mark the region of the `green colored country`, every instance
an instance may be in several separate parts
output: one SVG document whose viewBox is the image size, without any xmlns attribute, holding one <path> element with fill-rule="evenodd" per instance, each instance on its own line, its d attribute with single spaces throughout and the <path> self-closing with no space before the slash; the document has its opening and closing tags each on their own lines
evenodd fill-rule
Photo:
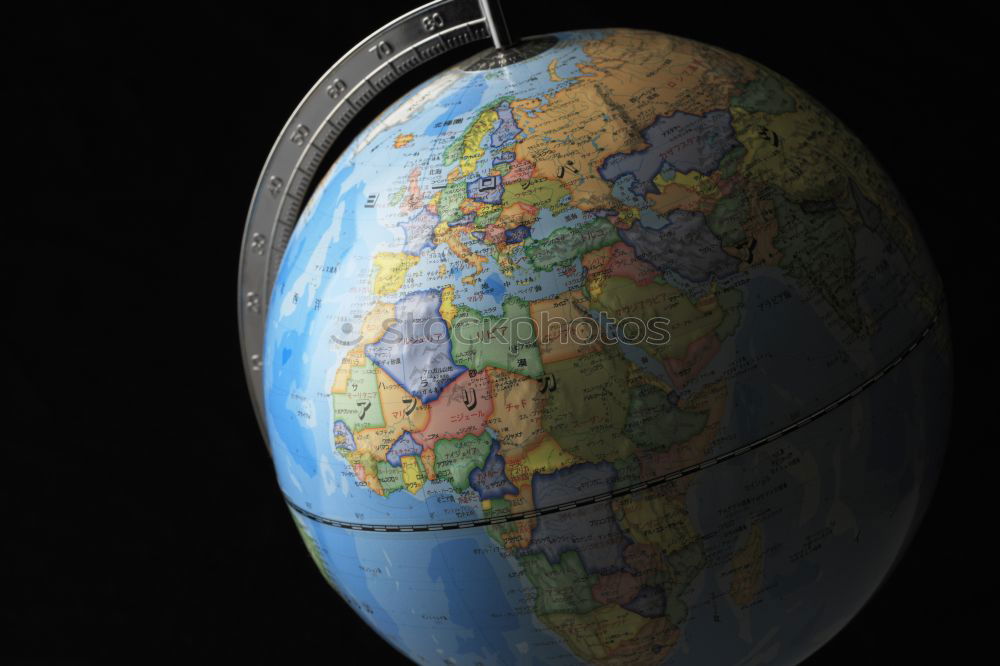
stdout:
<svg viewBox="0 0 1000 666">
<path fill-rule="evenodd" d="M 505 186 L 501 202 L 504 208 L 517 203 L 524 203 L 539 209 L 549 208 L 553 215 L 558 215 L 567 208 L 569 192 L 561 182 L 546 178 L 532 178 L 511 183 Z"/>
<path fill-rule="evenodd" d="M 394 192 L 390 196 L 389 201 L 390 205 L 394 206 L 398 206 L 401 202 L 406 192 L 407 186 L 404 184 L 400 189 Z"/>
<path fill-rule="evenodd" d="M 447 223 L 451 223 L 456 221 L 463 217 L 460 207 L 462 203 L 467 197 L 467 187 L 464 180 L 458 180 L 447 185 L 441 192 L 441 196 L 438 205 L 438 210 L 441 221 Z"/>
<path fill-rule="evenodd" d="M 762 112 L 772 114 L 777 114 L 795 111 L 796 105 L 794 99 L 787 94 L 780 82 L 775 77 L 766 75 L 754 80 L 748 84 L 743 94 L 732 99 L 732 104 L 746 109 L 752 112 Z"/>
<path fill-rule="evenodd" d="M 538 593 L 535 605 L 535 612 L 541 616 L 556 613 L 565 613 L 580 614 L 588 612 L 600 606 L 593 598 L 591 590 L 597 579 L 596 575 L 587 573 L 577 552 L 571 550 L 561 553 L 558 564 L 552 565 L 544 554 L 532 554 L 520 557 L 519 561 L 526 574 Z"/>
<path fill-rule="evenodd" d="M 641 481 L 641 467 L 638 457 L 630 455 L 622 459 L 613 462 L 616 474 L 614 484 L 614 488 L 618 488 L 628 486 Z"/>
<path fill-rule="evenodd" d="M 388 496 L 394 492 L 405 489 L 405 485 L 402 467 L 396 467 L 385 461 L 381 461 L 376 463 L 377 475 L 383 490 L 384 496 Z"/>
<path fill-rule="evenodd" d="M 362 429 L 385 426 L 380 404 L 375 366 L 366 357 L 364 365 L 352 367 L 346 393 L 333 393 L 333 420 L 342 420 L 350 431 L 355 432 Z"/>
<path fill-rule="evenodd" d="M 460 493 L 469 488 L 469 475 L 475 468 L 483 468 L 491 447 L 491 439 L 489 434 L 484 433 L 480 435 L 467 435 L 460 439 L 441 439 L 435 445 L 434 471 L 437 477 L 450 483 L 456 492 Z"/>
<path fill-rule="evenodd" d="M 638 446 L 647 449 L 665 451 L 674 444 L 687 441 L 703 430 L 708 421 L 708 413 L 686 411 L 671 404 L 666 393 L 659 388 L 650 384 L 641 384 L 632 388 L 627 422 L 624 431 L 625 435 Z"/>
<path fill-rule="evenodd" d="M 630 399 L 627 383 L 627 361 L 616 350 L 611 349 L 561 361 L 547 364 L 545 382 L 546 400 L 543 412 L 543 426 L 556 440 L 565 452 L 589 462 L 614 461 L 632 453 L 635 445 L 622 433 L 627 421 Z"/>
<path fill-rule="evenodd" d="M 532 266 L 538 270 L 549 270 L 558 265 L 565 266 L 588 252 L 616 243 L 620 240 L 617 229 L 604 218 L 597 218 L 589 222 L 578 226 L 559 228 L 543 239 L 529 241 L 525 246 L 525 253 Z"/>
<path fill-rule="evenodd" d="M 517 297 L 509 296 L 503 301 L 503 316 L 489 316 L 467 306 L 457 306 L 457 312 L 451 323 L 452 358 L 456 364 L 480 371 L 489 366 L 536 378 L 543 374 L 541 359 L 537 344 L 537 335 L 527 302 Z"/>
<path fill-rule="evenodd" d="M 490 518 L 508 515 L 511 511 L 511 503 L 505 499 L 499 498 L 492 498 L 488 507 L 486 506 L 483 507 L 483 513 L 485 518 Z"/>
<path fill-rule="evenodd" d="M 774 246 L 784 254 L 780 266 L 798 280 L 820 293 L 844 321 L 855 331 L 865 330 L 866 324 L 854 285 L 856 270 L 854 259 L 855 239 L 851 229 L 844 217 L 835 206 L 823 207 L 817 206 L 805 207 L 776 192 L 772 197 L 778 220 L 779 231 L 774 240 Z"/>
<path fill-rule="evenodd" d="M 727 152 L 720 165 L 719 170 L 721 176 L 725 179 L 733 178 L 741 167 L 743 160 L 747 154 L 746 148 L 741 145 Z"/>
<path fill-rule="evenodd" d="M 713 234 L 719 238 L 723 246 L 735 247 L 746 241 L 746 235 L 742 225 L 749 219 L 749 208 L 746 196 L 743 192 L 737 191 L 732 194 L 719 200 L 713 210 L 706 218 L 706 223 Z"/>
</svg>

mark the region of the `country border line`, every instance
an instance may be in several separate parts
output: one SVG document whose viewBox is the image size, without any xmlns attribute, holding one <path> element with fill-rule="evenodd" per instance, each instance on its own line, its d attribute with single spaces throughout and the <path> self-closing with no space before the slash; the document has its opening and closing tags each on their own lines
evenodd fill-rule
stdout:
<svg viewBox="0 0 1000 666">
<path fill-rule="evenodd" d="M 285 494 L 284 499 L 291 508 L 304 517 L 324 525 L 358 531 L 381 532 L 428 532 L 472 528 L 519 521 L 590 505 L 629 495 L 673 481 L 742 455 L 774 441 L 816 420 L 852 399 L 871 386 L 904 360 L 923 341 L 938 322 L 939 314 L 935 314 L 917 338 L 894 359 L 869 378 L 842 396 L 793 423 L 741 447 L 667 474 L 571 502 L 500 516 L 467 521 L 427 524 L 395 525 L 383 525 L 347 522 L 325 517 L 298 506 Z"/>
</svg>

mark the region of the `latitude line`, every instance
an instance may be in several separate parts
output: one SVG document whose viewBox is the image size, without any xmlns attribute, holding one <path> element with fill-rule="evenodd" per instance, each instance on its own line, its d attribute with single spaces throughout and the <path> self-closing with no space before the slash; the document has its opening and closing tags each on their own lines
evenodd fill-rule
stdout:
<svg viewBox="0 0 1000 666">
<path fill-rule="evenodd" d="M 905 349 L 873 375 L 843 395 L 795 422 L 738 448 L 687 466 L 673 472 L 606 492 L 586 497 L 570 502 L 489 518 L 443 523 L 400 525 L 381 525 L 341 521 L 317 514 L 295 504 L 287 494 L 282 493 L 287 505 L 301 515 L 313 521 L 330 526 L 357 531 L 380 532 L 429 532 L 472 528 L 514 522 L 591 505 L 632 494 L 685 477 L 759 448 L 803 427 L 816 420 L 852 399 L 871 386 L 904 360 L 929 334 L 938 321 L 940 314 L 935 314 L 925 328 Z"/>
</svg>

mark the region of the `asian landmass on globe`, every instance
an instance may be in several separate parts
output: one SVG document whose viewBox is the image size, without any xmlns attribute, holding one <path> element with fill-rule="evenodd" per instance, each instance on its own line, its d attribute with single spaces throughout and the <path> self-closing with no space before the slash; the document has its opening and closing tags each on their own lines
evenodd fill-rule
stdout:
<svg viewBox="0 0 1000 666">
<path fill-rule="evenodd" d="M 301 215 L 276 278 L 268 313 L 264 371 L 267 426 L 279 482 L 312 557 L 330 584 L 384 638 L 420 663 L 792 663 L 810 654 L 845 624 L 885 576 L 923 511 L 945 441 L 950 407 L 950 351 L 941 285 L 909 212 L 894 186 L 860 141 L 816 101 L 773 71 L 746 58 L 693 41 L 642 30 L 558 32 L 542 53 L 500 68 L 452 67 L 401 98 L 358 135 L 326 175 Z"/>
</svg>

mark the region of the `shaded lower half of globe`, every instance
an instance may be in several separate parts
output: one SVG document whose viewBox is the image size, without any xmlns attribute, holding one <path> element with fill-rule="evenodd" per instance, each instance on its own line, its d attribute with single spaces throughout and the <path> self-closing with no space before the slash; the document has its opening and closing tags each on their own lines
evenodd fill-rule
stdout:
<svg viewBox="0 0 1000 666">
<path fill-rule="evenodd" d="M 383 637 L 418 663 L 573 664 L 674 664 L 798 663 L 826 642 L 850 620 L 886 576 L 922 514 L 937 473 L 941 441 L 946 437 L 948 372 L 928 346 L 918 351 L 851 403 L 773 443 L 675 481 L 530 519 L 457 529 L 411 532 L 364 532 L 328 525 L 293 510 L 294 518 L 317 564 L 342 597 Z M 603 463 L 582 463 L 561 472 L 537 475 L 533 490 L 547 502 L 617 488 L 628 471 Z M 468 511 L 469 518 L 493 515 L 489 509 Z M 913 386 L 926 387 L 914 397 Z"/>
<path fill-rule="evenodd" d="M 356 138 L 319 185 L 291 238 L 270 298 L 263 366 L 267 428 L 279 482 L 309 551 L 329 583 L 382 636 L 417 663 L 796 664 L 833 636 L 874 592 L 902 551 L 928 503 L 947 436 L 951 396 L 950 340 L 940 283 L 906 205 L 872 156 L 834 116 L 780 75 L 737 55 L 692 41 L 644 31 L 608 30 L 550 35 L 522 61 L 490 69 L 476 59 L 433 78 L 395 103 Z"/>
</svg>

